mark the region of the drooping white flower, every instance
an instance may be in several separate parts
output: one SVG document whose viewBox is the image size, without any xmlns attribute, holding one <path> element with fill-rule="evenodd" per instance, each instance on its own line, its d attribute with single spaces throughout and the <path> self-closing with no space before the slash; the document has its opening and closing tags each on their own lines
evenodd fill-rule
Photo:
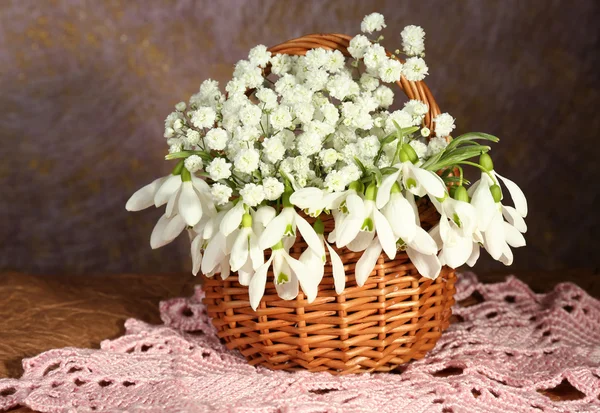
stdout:
<svg viewBox="0 0 600 413">
<path fill-rule="evenodd" d="M 402 73 L 407 80 L 412 81 L 422 81 L 428 74 L 428 68 L 425 62 L 422 58 L 418 57 L 409 57 L 405 62 L 402 68 Z"/>
<path fill-rule="evenodd" d="M 370 34 L 374 32 L 379 31 L 386 27 L 385 20 L 383 15 L 379 13 L 372 13 L 364 17 L 361 23 L 361 31 L 364 33 L 368 33 Z"/>
<path fill-rule="evenodd" d="M 404 28 L 401 33 L 403 52 L 409 56 L 421 56 L 424 52 L 424 42 L 425 32 L 420 26 L 410 25 Z"/>
<path fill-rule="evenodd" d="M 162 185 L 170 176 L 165 176 L 155 180 L 136 191 L 129 199 L 126 204 L 126 211 L 139 211 L 147 208 L 154 205 L 154 199 L 155 195 L 158 190 Z"/>
<path fill-rule="evenodd" d="M 389 175 L 385 176 L 377 194 L 378 199 L 377 204 L 381 206 L 385 205 L 389 199 L 391 189 L 395 182 L 401 183 L 402 187 L 414 194 L 421 197 L 428 194 L 436 198 L 443 199 L 448 195 L 443 180 L 436 174 L 430 171 L 418 167 L 409 160 L 397 164 L 393 166 L 398 170 Z"/>
</svg>

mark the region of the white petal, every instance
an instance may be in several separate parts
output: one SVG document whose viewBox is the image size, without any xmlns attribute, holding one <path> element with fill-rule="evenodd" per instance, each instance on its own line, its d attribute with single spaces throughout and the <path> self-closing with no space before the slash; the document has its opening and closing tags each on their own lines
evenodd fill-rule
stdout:
<svg viewBox="0 0 600 413">
<path fill-rule="evenodd" d="M 470 267 L 473 267 L 479 258 L 480 254 L 480 247 L 478 243 L 474 242 L 473 245 L 473 249 L 471 255 L 467 261 L 466 260 L 466 264 Z"/>
<path fill-rule="evenodd" d="M 415 235 L 416 231 L 416 225 L 414 211 L 410 203 L 400 194 L 393 194 L 391 200 L 386 205 L 382 211 L 390 224 L 394 233 L 397 238 L 400 238 L 407 243 L 411 242 Z"/>
<path fill-rule="evenodd" d="M 169 199 L 175 191 L 179 189 L 182 183 L 180 175 L 170 175 L 162 184 L 155 194 L 154 199 L 155 206 L 159 207 L 165 204 Z"/>
<path fill-rule="evenodd" d="M 379 239 L 383 249 L 387 255 L 390 259 L 394 259 L 396 255 L 397 250 L 396 243 L 396 238 L 388 221 L 381 213 L 379 210 L 375 209 L 373 210 L 374 222 L 376 229 L 377 235 Z"/>
<path fill-rule="evenodd" d="M 419 273 L 424 277 L 432 279 L 436 279 L 441 271 L 442 266 L 440 261 L 436 255 L 434 254 L 429 255 L 420 253 L 420 252 L 412 248 L 408 247 L 406 250 L 407 254 Z"/>
<path fill-rule="evenodd" d="M 198 177 L 193 174 L 191 174 L 191 182 L 198 192 L 206 194 L 210 194 L 211 190 L 211 189 L 207 182 L 203 179 Z"/>
<path fill-rule="evenodd" d="M 517 184 L 495 172 L 495 175 L 502 180 L 504 184 L 507 188 L 510 194 L 515 206 L 515 208 L 522 217 L 526 217 L 528 213 L 528 207 L 526 198 L 524 194 Z"/>
<path fill-rule="evenodd" d="M 413 210 L 413 215 L 415 219 L 415 224 L 420 227 L 420 220 L 419 213 L 414 196 L 415 195 L 410 192 L 405 192 L 404 194 L 407 201 L 412 208 Z"/>
<path fill-rule="evenodd" d="M 170 220 L 170 221 L 165 228 L 163 235 L 164 239 L 170 242 L 180 235 L 185 228 L 186 224 L 181 215 L 174 215 Z"/>
<path fill-rule="evenodd" d="M 164 238 L 164 231 L 170 221 L 170 220 L 166 215 L 162 215 L 154 227 L 150 239 L 150 244 L 152 249 L 156 249 L 162 247 L 170 242 Z"/>
<path fill-rule="evenodd" d="M 503 263 L 504 265 L 508 266 L 512 265 L 513 261 L 513 255 L 512 251 L 508 245 L 509 244 L 505 244 L 502 254 L 499 259 L 499 261 Z"/>
<path fill-rule="evenodd" d="M 253 223 L 259 224 L 263 227 L 265 227 L 274 219 L 276 215 L 276 211 L 273 207 L 269 206 L 260 206 L 252 216 L 253 218 Z"/>
<path fill-rule="evenodd" d="M 478 225 L 479 230 L 483 231 L 487 230 L 496 212 L 497 207 L 489 188 L 489 181 L 484 182 L 488 175 L 482 175 L 482 180 L 473 194 L 471 204 L 475 207 L 477 215 Z"/>
<path fill-rule="evenodd" d="M 363 217 L 363 220 L 366 215 L 365 207 L 363 199 L 357 195 L 353 190 L 346 199 L 346 206 L 349 212 L 349 215 L 352 216 L 353 215 Z"/>
<path fill-rule="evenodd" d="M 429 255 L 436 254 L 438 250 L 437 245 L 434 239 L 424 230 L 420 227 L 416 227 L 416 233 L 414 238 L 411 243 L 407 244 L 411 248 L 422 253 L 422 254 Z"/>
<path fill-rule="evenodd" d="M 446 189 L 442 181 L 433 172 L 416 167 L 412 166 L 412 171 L 418 183 L 422 185 L 427 192 L 437 198 L 443 198 L 446 194 Z"/>
<path fill-rule="evenodd" d="M 221 279 L 226 280 L 229 276 L 231 271 L 230 268 L 229 261 L 227 256 L 225 256 L 221 262 L 220 267 L 220 273 Z"/>
<path fill-rule="evenodd" d="M 181 191 L 177 190 L 176 192 L 172 194 L 167 203 L 165 211 L 165 215 L 169 217 L 171 217 L 179 213 L 178 208 L 178 203 Z"/>
<path fill-rule="evenodd" d="M 382 182 L 378 190 L 376 198 L 376 206 L 380 209 L 387 204 L 390 198 L 392 188 L 394 184 L 397 180 L 400 172 L 399 171 L 394 173 L 383 178 Z"/>
<path fill-rule="evenodd" d="M 243 202 L 240 201 L 230 210 L 226 213 L 220 225 L 220 231 L 226 236 L 230 234 L 240 226 L 245 211 L 244 207 Z"/>
<path fill-rule="evenodd" d="M 319 209 L 323 208 L 322 203 L 324 194 L 322 190 L 315 187 L 306 187 L 294 192 L 290 197 L 290 202 L 294 205 L 301 209 Z"/>
<path fill-rule="evenodd" d="M 356 281 L 358 286 L 363 286 L 368 278 L 371 274 L 374 268 L 381 253 L 382 249 L 381 245 L 378 239 L 374 238 L 372 242 L 362 255 L 356 265 L 355 270 L 355 275 Z"/>
<path fill-rule="evenodd" d="M 252 266 L 252 262 L 249 258 L 238 270 L 238 281 L 241 285 L 248 286 L 250 282 L 251 278 L 254 274 L 254 270 Z"/>
<path fill-rule="evenodd" d="M 284 237 L 283 237 L 282 241 L 285 251 L 289 252 L 289 251 L 292 247 L 294 244 L 296 240 L 296 237 L 294 236 L 286 236 Z"/>
<path fill-rule="evenodd" d="M 523 233 L 527 232 L 527 226 L 522 216 L 517 212 L 515 208 L 508 206 L 502 205 L 502 212 L 505 219 L 519 231 Z"/>
<path fill-rule="evenodd" d="M 245 264 L 248 259 L 249 253 L 249 240 L 248 227 L 240 229 L 236 238 L 233 244 L 229 262 L 230 262 L 231 270 L 235 272 Z"/>
<path fill-rule="evenodd" d="M 254 270 L 256 269 L 264 263 L 264 251 L 259 247 L 258 243 L 258 239 L 254 233 L 251 233 L 249 239 L 249 247 L 250 257 L 252 261 Z"/>
<path fill-rule="evenodd" d="M 309 303 L 313 302 L 317 296 L 318 292 L 318 286 L 322 279 L 324 272 L 324 265 L 323 258 L 319 256 L 311 249 L 307 249 L 302 254 L 299 261 L 304 267 L 305 271 L 295 271 L 296 264 L 289 263 L 290 265 L 295 272 L 301 287 L 306 296 Z"/>
<path fill-rule="evenodd" d="M 312 249 L 316 252 L 318 256 L 324 256 L 325 252 L 323 242 L 319 237 L 316 232 L 310 224 L 301 216 L 295 212 L 295 223 L 303 238 L 311 249 Z"/>
<path fill-rule="evenodd" d="M 213 272 L 216 266 L 218 265 L 225 255 L 225 236 L 221 232 L 217 232 L 213 238 L 209 241 L 205 250 L 204 257 L 202 261 L 201 268 L 202 273 L 207 274 Z"/>
<path fill-rule="evenodd" d="M 336 228 L 336 244 L 339 249 L 347 245 L 356 238 L 360 231 L 364 218 L 360 217 L 355 217 L 347 216 L 343 221 L 339 228 Z"/>
<path fill-rule="evenodd" d="M 130 197 L 126 204 L 126 210 L 131 211 L 139 211 L 147 208 L 154 205 L 154 195 L 158 189 L 167 178 L 168 177 L 162 177 L 157 179 L 138 190 Z"/>
<path fill-rule="evenodd" d="M 444 243 L 448 242 L 450 235 L 451 228 L 449 222 L 448 223 L 448 218 L 445 213 L 445 211 L 443 211 L 441 217 L 440 216 L 439 229 L 439 234 L 441 238 Z"/>
<path fill-rule="evenodd" d="M 289 255 L 283 251 L 275 256 L 273 268 L 274 268 L 275 286 L 278 293 L 279 297 L 285 300 L 291 300 L 297 297 L 299 290 L 299 283 L 296 274 L 292 269 L 289 263 L 286 259 Z M 283 283 L 276 283 L 281 273 L 285 274 L 288 277 L 288 281 Z M 307 270 L 302 266 L 303 270 Z"/>
<path fill-rule="evenodd" d="M 473 243 L 472 238 L 468 237 L 463 237 L 457 236 L 453 245 L 445 245 L 443 249 L 443 253 L 444 259 L 445 264 L 455 269 L 466 263 L 470 257 L 472 253 L 473 249 Z"/>
<path fill-rule="evenodd" d="M 368 248 L 372 241 L 375 236 L 375 231 L 359 231 L 355 238 L 349 243 L 346 246 L 350 251 L 357 252 L 363 251 Z"/>
<path fill-rule="evenodd" d="M 327 242 L 326 246 L 329 252 L 329 255 L 332 267 L 335 289 L 337 294 L 341 294 L 345 288 L 345 273 L 344 266 L 340 258 L 335 249 L 331 247 Z"/>
<path fill-rule="evenodd" d="M 202 258 L 201 248 L 203 239 L 199 234 L 194 239 L 191 244 L 191 253 L 193 265 L 192 271 L 193 275 L 197 275 L 200 269 Z"/>
<path fill-rule="evenodd" d="M 288 225 L 290 222 L 287 215 L 283 211 L 269 223 L 261 235 L 259 239 L 259 244 L 260 248 L 264 250 L 270 248 L 275 245 L 280 241 L 281 241 Z"/>
<path fill-rule="evenodd" d="M 501 214 L 497 212 L 494 216 L 490 224 L 488 229 L 483 233 L 485 242 L 484 245 L 489 254 L 496 260 L 499 260 L 505 245 L 506 245 L 503 221 Z"/>
<path fill-rule="evenodd" d="M 202 205 L 191 181 L 187 181 L 182 183 L 182 188 L 179 196 L 178 209 L 183 218 L 187 224 L 187 225 L 192 226 L 196 225 L 202 217 Z"/>
<path fill-rule="evenodd" d="M 266 283 L 268 270 L 273 260 L 273 255 L 271 258 L 256 270 L 255 274 L 252 277 L 249 284 L 249 297 L 251 306 L 255 312 L 264 294 Z"/>
<path fill-rule="evenodd" d="M 505 221 L 503 224 L 504 225 L 505 239 L 507 244 L 514 248 L 521 247 L 525 246 L 526 244 L 525 238 L 523 236 L 517 229 Z"/>
</svg>

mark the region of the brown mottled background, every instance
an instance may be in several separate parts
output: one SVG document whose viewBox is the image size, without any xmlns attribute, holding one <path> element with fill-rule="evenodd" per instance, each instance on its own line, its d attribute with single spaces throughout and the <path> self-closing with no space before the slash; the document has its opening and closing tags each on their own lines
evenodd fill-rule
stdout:
<svg viewBox="0 0 600 413">
<path fill-rule="evenodd" d="M 497 168 L 519 183 L 530 199 L 528 246 L 516 252 L 515 270 L 557 270 L 576 267 L 597 268 L 600 262 L 598 199 L 600 102 L 598 90 L 600 6 L 598 1 L 503 0 L 441 1 L 169 1 L 5 1 L 0 2 L 0 268 L 43 273 L 177 272 L 190 270 L 186 239 L 154 252 L 149 247 L 149 235 L 160 213 L 154 210 L 136 214 L 127 213 L 123 205 L 134 190 L 170 169 L 163 158 L 162 124 L 172 105 L 194 93 L 203 79 L 210 77 L 223 81 L 231 76 L 232 66 L 256 43 L 273 44 L 311 32 L 356 33 L 363 15 L 375 10 L 385 14 L 388 26 L 386 43 L 394 48 L 403 25 L 421 24 L 427 31 L 427 61 L 432 69 L 428 82 L 443 109 L 458 118 L 458 132 L 487 131 L 504 140 L 494 152 Z M 483 258 L 477 268 L 485 271 L 502 269 L 502 265 Z"/>
</svg>

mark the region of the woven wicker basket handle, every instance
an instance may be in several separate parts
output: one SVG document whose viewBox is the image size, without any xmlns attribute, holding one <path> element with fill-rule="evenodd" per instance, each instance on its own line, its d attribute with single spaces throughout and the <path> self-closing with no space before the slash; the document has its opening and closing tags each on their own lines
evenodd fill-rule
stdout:
<svg viewBox="0 0 600 413">
<path fill-rule="evenodd" d="M 352 37 L 344 34 L 311 34 L 287 41 L 278 45 L 269 48 L 269 51 L 275 54 L 304 55 L 309 50 L 316 48 L 322 48 L 332 50 L 338 50 L 346 56 L 350 56 L 347 48 Z M 432 125 L 432 120 L 441 113 L 439 107 L 426 84 L 421 81 L 417 82 L 409 81 L 402 76 L 397 83 L 409 99 L 416 99 L 422 101 L 428 105 L 429 110 L 424 120 L 424 125 L 433 130 Z M 388 56 L 392 56 L 388 51 Z"/>
</svg>

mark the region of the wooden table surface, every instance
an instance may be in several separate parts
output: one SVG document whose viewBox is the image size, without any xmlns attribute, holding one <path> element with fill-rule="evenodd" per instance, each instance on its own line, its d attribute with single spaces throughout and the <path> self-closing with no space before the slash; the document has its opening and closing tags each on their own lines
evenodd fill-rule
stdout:
<svg viewBox="0 0 600 413">
<path fill-rule="evenodd" d="M 0 294 L 2 301 L 0 308 L 0 377 L 19 377 L 22 373 L 21 360 L 52 348 L 69 347 L 99 348 L 99 343 L 105 339 L 116 338 L 124 333 L 124 320 L 132 317 L 151 323 L 160 323 L 158 308 L 159 301 L 172 297 L 192 295 L 193 286 L 200 280 L 190 275 L 177 274 L 169 275 L 151 275 L 125 274 L 98 276 L 46 276 L 6 272 L 0 274 Z M 515 273 L 537 292 L 550 291 L 558 282 L 569 281 L 575 282 L 594 296 L 600 297 L 600 279 L 596 270 L 586 269 L 539 273 Z M 559 387 L 547 393 L 549 397 L 564 399 L 575 397 L 569 388 L 563 390 Z M 502 281 L 507 273 L 480 274 L 480 279 L 489 282 Z M 24 408 L 18 408 L 17 412 L 30 412 Z"/>
</svg>

